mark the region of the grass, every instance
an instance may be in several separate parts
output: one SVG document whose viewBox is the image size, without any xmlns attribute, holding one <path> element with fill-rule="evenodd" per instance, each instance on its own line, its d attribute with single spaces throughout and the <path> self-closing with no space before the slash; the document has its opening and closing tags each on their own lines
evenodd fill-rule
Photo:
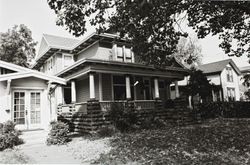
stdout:
<svg viewBox="0 0 250 165">
<path fill-rule="evenodd" d="M 147 130 L 143 130 L 131 133 L 127 133 L 116 136 L 111 141 L 112 150 L 106 154 L 102 154 L 100 159 L 96 161 L 96 163 L 105 164 L 160 164 L 240 164 L 238 165 L 246 164 L 250 164 L 250 120 L 231 120 L 217 119 L 208 121 L 203 124 L 183 127 L 166 127 L 162 129 Z"/>
<path fill-rule="evenodd" d="M 29 158 L 26 156 L 21 152 L 16 149 L 8 149 L 6 150 L 5 150 L 1 152 L 0 153 L 0 164 L 25 164 L 29 162 Z"/>
</svg>

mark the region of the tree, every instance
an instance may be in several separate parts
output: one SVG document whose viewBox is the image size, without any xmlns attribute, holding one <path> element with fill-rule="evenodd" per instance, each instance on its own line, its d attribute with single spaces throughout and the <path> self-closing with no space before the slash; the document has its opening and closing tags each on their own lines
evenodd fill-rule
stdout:
<svg viewBox="0 0 250 165">
<path fill-rule="evenodd" d="M 4 33 L 0 33 L 0 60 L 13 63 L 21 66 L 28 67 L 32 59 L 34 58 L 35 54 L 35 46 L 38 44 L 32 39 L 32 35 L 31 31 L 24 25 L 22 24 L 18 26 L 16 24 L 12 29 L 8 29 L 8 31 Z"/>
<path fill-rule="evenodd" d="M 198 70 L 193 67 L 192 66 L 190 76 L 187 84 L 185 93 L 190 96 L 191 99 L 189 100 L 192 100 L 194 96 L 198 94 L 201 98 L 202 100 L 206 100 L 207 97 L 211 95 L 212 89 L 213 86 L 207 78 L 203 73 L 201 70 Z"/>
<path fill-rule="evenodd" d="M 198 39 L 196 38 L 190 38 L 192 37 L 186 38 L 182 37 L 179 41 L 178 45 L 177 46 L 177 50 L 175 54 L 174 52 L 175 57 L 180 61 L 187 67 L 189 68 L 194 67 L 200 64 L 202 60 L 201 47 L 198 43 Z"/>
<path fill-rule="evenodd" d="M 120 37 L 124 37 L 129 39 L 134 47 L 135 53 L 148 63 L 159 65 L 168 65 L 167 57 L 171 56 L 175 51 L 179 40 L 182 36 L 186 37 L 187 33 L 181 29 L 180 25 L 183 20 L 187 20 L 189 26 L 196 30 L 198 38 L 203 38 L 210 34 L 219 36 L 222 41 L 219 46 L 224 50 L 226 54 L 240 56 L 246 52 L 250 57 L 250 1 L 220 1 L 208 0 L 204 1 L 190 0 L 104 0 L 70 0 L 66 1 L 58 0 L 48 0 L 49 7 L 54 10 L 58 18 L 57 25 L 66 26 L 67 30 L 77 36 L 83 35 L 86 30 L 86 23 L 89 19 L 90 25 L 96 25 L 98 32 L 103 32 L 108 29 L 119 33 Z M 232 46 L 234 42 L 237 43 L 235 48 Z"/>
</svg>

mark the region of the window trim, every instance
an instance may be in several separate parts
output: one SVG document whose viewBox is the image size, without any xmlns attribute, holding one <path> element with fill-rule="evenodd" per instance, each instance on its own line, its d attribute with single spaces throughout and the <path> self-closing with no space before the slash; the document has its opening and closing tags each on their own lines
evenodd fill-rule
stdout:
<svg viewBox="0 0 250 165">
<path fill-rule="evenodd" d="M 74 62 L 74 55 L 72 54 L 62 53 L 62 63 L 63 69 L 69 67 L 70 65 L 66 67 L 65 66 L 65 56 L 71 56 L 72 65 Z"/>
</svg>

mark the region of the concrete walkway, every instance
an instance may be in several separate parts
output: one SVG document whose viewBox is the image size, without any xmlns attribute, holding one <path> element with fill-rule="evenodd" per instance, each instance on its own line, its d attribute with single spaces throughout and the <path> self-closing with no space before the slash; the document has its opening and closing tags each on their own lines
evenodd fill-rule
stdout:
<svg viewBox="0 0 250 165">
<path fill-rule="evenodd" d="M 28 163 L 50 164 L 81 164 L 81 160 L 74 158 L 74 157 L 70 151 L 70 149 L 67 145 L 57 146 L 47 146 L 46 144 L 46 140 L 48 133 L 49 132 L 42 130 L 38 130 L 40 131 L 31 131 L 23 132 L 23 136 L 22 134 L 21 137 L 24 141 L 25 143 L 22 145 L 18 146 L 18 149 L 23 153 L 30 158 L 30 162 Z"/>
</svg>

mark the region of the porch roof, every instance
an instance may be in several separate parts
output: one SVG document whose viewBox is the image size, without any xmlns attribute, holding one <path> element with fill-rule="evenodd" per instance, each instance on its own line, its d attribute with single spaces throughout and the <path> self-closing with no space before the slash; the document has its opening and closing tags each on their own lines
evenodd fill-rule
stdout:
<svg viewBox="0 0 250 165">
<path fill-rule="evenodd" d="M 66 81 L 65 79 L 53 76 L 50 76 L 39 72 L 33 71 L 27 71 L 25 72 L 21 72 L 13 73 L 2 75 L 0 75 L 0 82 L 2 81 L 6 81 L 16 79 L 31 77 L 35 77 L 41 79 L 49 81 L 53 83 L 57 83 L 59 84 L 66 85 Z"/>
<path fill-rule="evenodd" d="M 56 76 L 65 78 L 66 80 L 70 80 L 86 74 L 89 72 L 109 73 L 120 74 L 127 74 L 136 75 L 149 76 L 166 77 L 178 79 L 182 80 L 184 76 L 189 74 L 189 70 L 184 68 L 168 66 L 164 68 L 159 69 L 149 65 L 148 66 L 143 64 L 133 63 L 128 63 L 115 61 L 111 61 L 96 59 L 81 59 L 71 66 L 56 74 Z"/>
</svg>

